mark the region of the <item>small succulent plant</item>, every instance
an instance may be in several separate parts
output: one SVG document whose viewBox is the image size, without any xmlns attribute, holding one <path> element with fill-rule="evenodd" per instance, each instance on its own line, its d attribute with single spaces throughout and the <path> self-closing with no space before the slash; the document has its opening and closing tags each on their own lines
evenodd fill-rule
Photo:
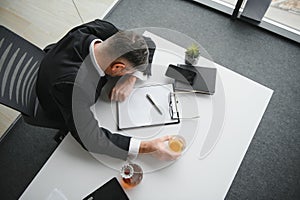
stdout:
<svg viewBox="0 0 300 200">
<path fill-rule="evenodd" d="M 185 53 L 187 53 L 185 54 L 192 58 L 196 58 L 199 57 L 200 53 L 199 48 L 199 46 L 195 44 L 193 44 L 187 48 Z"/>
<path fill-rule="evenodd" d="M 197 64 L 200 53 L 199 46 L 195 44 L 193 44 L 187 48 L 185 52 L 185 60 L 186 64 L 194 65 Z"/>
</svg>

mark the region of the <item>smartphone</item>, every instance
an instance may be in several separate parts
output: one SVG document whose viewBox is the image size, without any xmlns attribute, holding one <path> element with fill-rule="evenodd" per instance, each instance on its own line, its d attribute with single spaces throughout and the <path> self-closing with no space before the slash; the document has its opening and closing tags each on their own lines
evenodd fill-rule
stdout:
<svg viewBox="0 0 300 200">
<path fill-rule="evenodd" d="M 182 68 L 182 67 L 171 64 L 168 67 L 167 71 L 166 71 L 165 75 L 178 81 L 179 81 L 193 85 L 194 81 L 195 78 L 197 73 L 191 69 L 191 70 L 186 68 Z"/>
</svg>

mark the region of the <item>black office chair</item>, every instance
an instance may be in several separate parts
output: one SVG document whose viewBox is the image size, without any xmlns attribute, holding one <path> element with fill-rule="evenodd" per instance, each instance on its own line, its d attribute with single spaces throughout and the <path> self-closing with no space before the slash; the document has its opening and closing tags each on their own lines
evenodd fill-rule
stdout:
<svg viewBox="0 0 300 200">
<path fill-rule="evenodd" d="M 0 26 L 0 103 L 5 105 L 20 112 L 26 123 L 36 126 L 58 129 L 59 131 L 55 138 L 56 141 L 60 142 L 67 132 L 64 123 L 47 117 L 39 103 L 35 90 L 35 84 L 40 63 L 45 54 L 45 52 L 39 48 L 18 35 L 9 30 L 3 26 Z"/>
</svg>

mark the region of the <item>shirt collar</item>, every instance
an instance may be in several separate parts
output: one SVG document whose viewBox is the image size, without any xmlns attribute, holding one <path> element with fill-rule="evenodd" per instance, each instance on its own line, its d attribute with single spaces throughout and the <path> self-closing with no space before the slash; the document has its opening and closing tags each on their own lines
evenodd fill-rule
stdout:
<svg viewBox="0 0 300 200">
<path fill-rule="evenodd" d="M 89 51 L 91 56 L 91 60 L 93 65 L 94 66 L 101 77 L 104 76 L 105 76 L 105 74 L 103 70 L 101 69 L 96 60 L 94 49 L 94 46 L 95 42 L 102 42 L 102 40 L 100 39 L 94 39 L 91 43 L 89 47 Z"/>
</svg>

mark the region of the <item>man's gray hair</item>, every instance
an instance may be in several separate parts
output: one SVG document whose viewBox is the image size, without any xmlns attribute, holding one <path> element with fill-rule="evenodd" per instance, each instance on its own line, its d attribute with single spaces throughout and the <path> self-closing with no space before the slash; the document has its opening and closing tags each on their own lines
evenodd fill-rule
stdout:
<svg viewBox="0 0 300 200">
<path fill-rule="evenodd" d="M 149 55 L 148 47 L 146 42 L 142 35 L 136 33 L 132 31 L 120 31 L 115 34 L 109 38 L 109 53 L 116 58 L 115 60 L 119 58 L 124 58 L 126 59 L 133 64 L 133 68 L 134 68 L 140 71 L 144 71 L 145 70 L 148 63 L 148 59 Z"/>
</svg>

